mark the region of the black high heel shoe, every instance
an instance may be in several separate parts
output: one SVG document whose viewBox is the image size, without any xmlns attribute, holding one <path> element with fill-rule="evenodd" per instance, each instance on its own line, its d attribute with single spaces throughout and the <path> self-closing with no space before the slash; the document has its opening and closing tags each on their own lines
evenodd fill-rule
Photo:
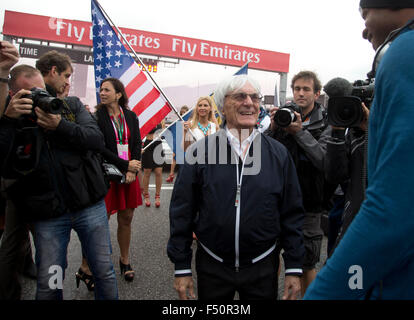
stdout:
<svg viewBox="0 0 414 320">
<path fill-rule="evenodd" d="M 134 271 L 129 263 L 128 265 L 122 263 L 120 258 L 119 262 L 120 266 L 121 275 L 123 275 L 126 281 L 131 282 L 133 281 L 134 277 Z"/>
<path fill-rule="evenodd" d="M 94 288 L 95 284 L 93 278 L 93 276 L 87 274 L 79 268 L 78 272 L 75 273 L 76 281 L 77 288 L 79 288 L 79 284 L 81 280 L 84 282 L 87 287 L 88 291 L 94 291 Z"/>
</svg>

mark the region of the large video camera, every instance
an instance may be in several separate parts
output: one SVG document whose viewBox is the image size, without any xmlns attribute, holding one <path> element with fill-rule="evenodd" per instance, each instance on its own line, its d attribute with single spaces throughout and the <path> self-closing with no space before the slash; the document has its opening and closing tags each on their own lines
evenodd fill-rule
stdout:
<svg viewBox="0 0 414 320">
<path fill-rule="evenodd" d="M 358 80 L 353 83 L 350 95 L 344 94 L 340 96 L 336 96 L 334 95 L 329 97 L 328 106 L 328 123 L 333 126 L 349 128 L 354 127 L 358 127 L 364 119 L 364 112 L 361 104 L 362 102 L 369 108 L 373 100 L 374 94 L 374 80 Z M 325 91 L 329 94 L 325 88 Z"/>
<path fill-rule="evenodd" d="M 23 95 L 22 98 L 27 98 L 33 100 L 33 108 L 38 107 L 47 113 L 56 114 L 61 114 L 64 108 L 63 101 L 59 98 L 54 97 L 50 95 L 47 91 L 39 88 L 31 88 L 31 94 Z M 35 119 L 36 117 L 34 109 L 29 117 Z"/>
<path fill-rule="evenodd" d="M 302 113 L 301 112 L 300 107 L 296 104 L 293 102 L 288 102 L 283 106 L 279 109 L 277 111 L 274 116 L 274 120 L 277 126 L 283 128 L 288 127 L 292 122 L 296 121 L 296 116 L 294 112 Z"/>
</svg>

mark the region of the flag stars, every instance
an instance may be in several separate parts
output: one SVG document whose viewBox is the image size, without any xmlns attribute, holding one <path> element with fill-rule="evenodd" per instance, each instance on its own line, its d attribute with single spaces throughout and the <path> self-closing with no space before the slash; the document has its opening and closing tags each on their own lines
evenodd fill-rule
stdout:
<svg viewBox="0 0 414 320">
<path fill-rule="evenodd" d="M 107 36 L 112 37 L 113 35 L 113 31 L 112 30 L 108 30 L 107 35 Z"/>
<path fill-rule="evenodd" d="M 106 53 L 106 58 L 109 59 L 112 57 L 112 53 L 109 51 L 107 52 Z"/>
<path fill-rule="evenodd" d="M 102 67 L 101 65 L 97 65 L 96 68 L 97 71 L 100 72 L 101 72 L 103 68 Z"/>
<path fill-rule="evenodd" d="M 103 20 L 102 19 L 98 19 L 98 25 L 101 27 L 105 24 Z"/>
<path fill-rule="evenodd" d="M 100 49 L 104 48 L 103 47 L 103 43 L 101 42 L 100 42 L 97 44 L 97 48 Z"/>
<path fill-rule="evenodd" d="M 99 37 L 103 37 L 104 35 L 102 31 L 103 30 L 100 30 L 98 35 Z"/>
<path fill-rule="evenodd" d="M 115 61 L 115 65 L 114 66 L 118 68 L 121 66 L 121 62 L 119 61 Z"/>
<path fill-rule="evenodd" d="M 121 57 L 122 55 L 122 54 L 121 50 L 116 50 L 115 56 L 116 54 L 117 57 Z"/>
<path fill-rule="evenodd" d="M 110 48 L 113 46 L 112 41 L 110 40 L 106 42 L 106 46 Z"/>
<path fill-rule="evenodd" d="M 98 53 L 96 59 L 100 61 L 103 59 L 103 55 L 100 53 Z"/>
<path fill-rule="evenodd" d="M 108 69 L 112 68 L 112 66 L 109 61 L 107 64 L 106 62 L 106 68 Z"/>
</svg>

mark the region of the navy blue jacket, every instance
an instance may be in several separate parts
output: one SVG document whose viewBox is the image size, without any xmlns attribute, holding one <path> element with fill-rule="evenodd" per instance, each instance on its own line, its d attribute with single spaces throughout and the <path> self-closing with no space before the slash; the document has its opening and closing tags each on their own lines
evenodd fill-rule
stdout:
<svg viewBox="0 0 414 320">
<path fill-rule="evenodd" d="M 286 148 L 272 138 L 259 134 L 255 138 L 249 151 L 250 156 L 260 153 L 254 157 L 253 164 L 245 165 L 244 172 L 249 168 L 256 167 L 257 174 L 243 175 L 241 189 L 239 224 L 235 203 L 237 187 L 237 170 L 241 171 L 242 166 L 235 163 L 236 156 L 228 142 L 225 129 L 205 138 L 192 145 L 186 154 L 186 160 L 175 183 L 170 206 L 170 238 L 168 244 L 168 256 L 175 265 L 175 270 L 191 270 L 192 249 L 192 232 L 194 231 L 202 245 L 228 265 L 236 266 L 237 259 L 240 266 L 248 264 L 271 248 L 278 242 L 284 250 L 283 256 L 286 269 L 302 269 L 304 252 L 302 226 L 304 213 L 300 188 L 294 164 Z M 190 164 L 192 156 L 200 158 L 194 164 Z M 201 152 L 203 145 L 208 152 Z"/>
</svg>

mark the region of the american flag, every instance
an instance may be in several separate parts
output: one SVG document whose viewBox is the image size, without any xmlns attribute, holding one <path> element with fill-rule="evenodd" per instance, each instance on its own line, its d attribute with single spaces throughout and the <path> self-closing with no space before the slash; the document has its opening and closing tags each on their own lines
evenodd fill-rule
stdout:
<svg viewBox="0 0 414 320">
<path fill-rule="evenodd" d="M 109 77 L 113 77 L 118 79 L 124 84 L 129 101 L 129 108 L 136 113 L 139 119 L 141 137 L 145 137 L 157 124 L 161 122 L 172 109 L 168 102 L 160 92 L 147 78 L 145 74 L 128 52 L 114 29 L 109 23 L 96 2 L 91 0 L 93 40 L 94 64 L 97 101 L 100 102 L 99 91 L 101 81 Z"/>
</svg>

